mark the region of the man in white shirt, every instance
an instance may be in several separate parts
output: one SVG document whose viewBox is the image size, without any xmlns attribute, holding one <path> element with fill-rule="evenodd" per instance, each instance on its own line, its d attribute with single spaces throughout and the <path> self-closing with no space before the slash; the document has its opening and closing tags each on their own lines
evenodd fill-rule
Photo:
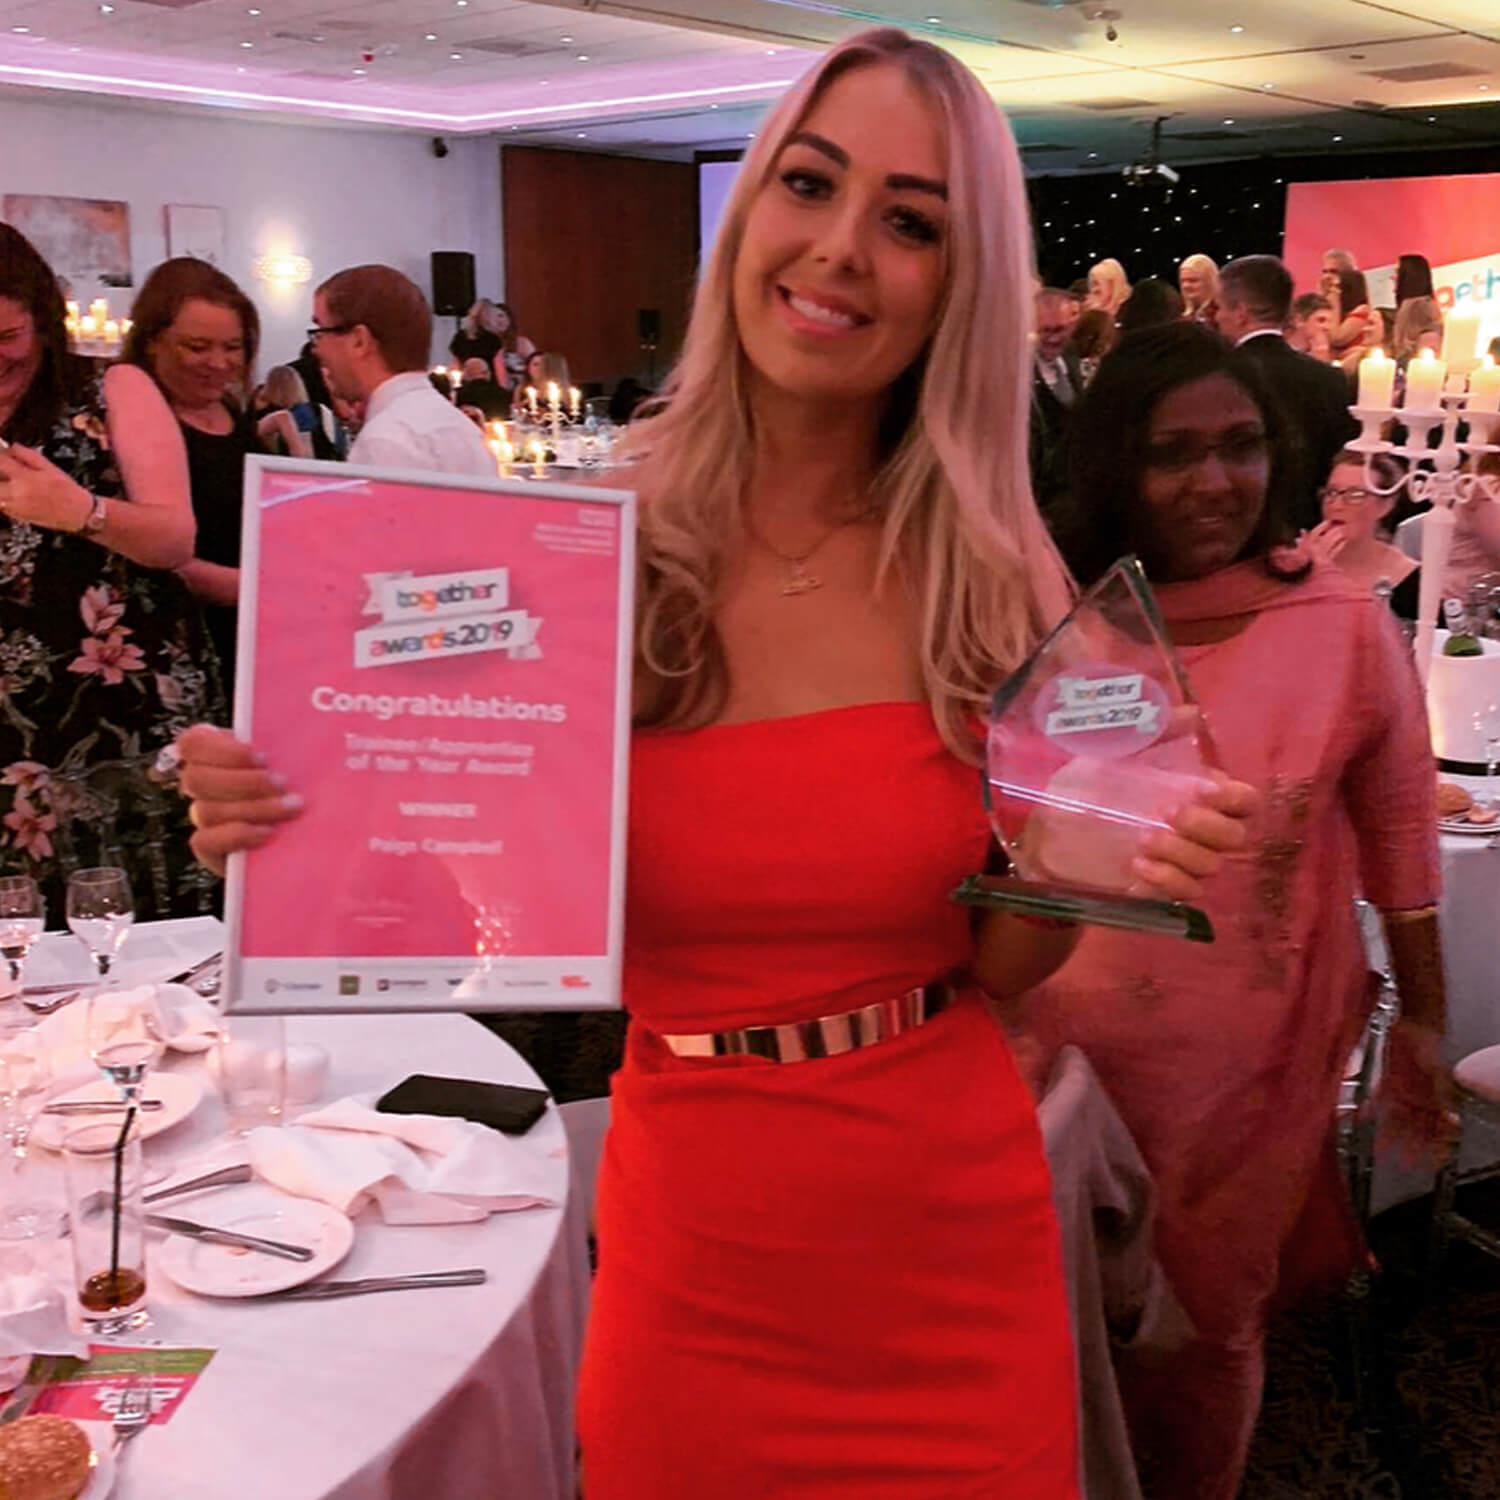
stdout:
<svg viewBox="0 0 1500 1500">
<path fill-rule="evenodd" d="M 322 284 L 314 294 L 314 327 L 307 332 L 333 395 L 365 405 L 365 421 L 347 456 L 350 463 L 400 469 L 429 470 L 494 479 L 497 465 L 478 427 L 432 387 L 426 372 L 433 328 L 430 308 L 421 290 L 400 272 L 382 265 L 365 265 L 341 271 Z"/>
</svg>

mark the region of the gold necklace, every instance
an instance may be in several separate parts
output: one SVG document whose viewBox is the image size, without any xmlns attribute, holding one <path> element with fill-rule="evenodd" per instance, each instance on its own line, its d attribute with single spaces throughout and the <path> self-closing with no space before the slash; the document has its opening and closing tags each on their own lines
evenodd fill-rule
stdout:
<svg viewBox="0 0 1500 1500">
<path fill-rule="evenodd" d="M 831 527 L 809 548 L 797 554 L 784 552 L 773 545 L 747 520 L 747 529 L 754 542 L 781 562 L 787 572 L 776 592 L 783 597 L 794 597 L 814 591 L 823 586 L 823 580 L 808 569 L 807 564 L 836 533 L 867 518 L 870 513 L 869 508 Z"/>
</svg>

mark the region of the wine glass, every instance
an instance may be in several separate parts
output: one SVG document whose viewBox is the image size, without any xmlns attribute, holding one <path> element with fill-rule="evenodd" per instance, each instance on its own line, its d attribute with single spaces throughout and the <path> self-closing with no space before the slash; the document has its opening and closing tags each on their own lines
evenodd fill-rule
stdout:
<svg viewBox="0 0 1500 1500">
<path fill-rule="evenodd" d="M 156 1008 L 150 999 L 137 992 L 116 990 L 99 990 L 87 1001 L 87 1034 L 91 1056 L 104 1075 L 118 1088 L 127 1107 L 133 1107 L 140 1097 L 147 1072 L 161 1059 L 165 1049 L 165 1041 Z"/>
<path fill-rule="evenodd" d="M 0 877 L 0 953 L 7 961 L 11 980 L 19 987 L 22 981 L 23 965 L 30 949 L 42 934 L 45 919 L 42 897 L 35 881 L 27 876 Z"/>
<path fill-rule="evenodd" d="M 126 872 L 114 866 L 79 870 L 69 877 L 66 895 L 66 914 L 70 929 L 84 944 L 93 958 L 101 983 L 107 981 L 113 959 L 125 942 L 133 922 L 133 903 Z"/>
<path fill-rule="evenodd" d="M 0 1036 L 0 1103 L 4 1116 L 4 1131 L 12 1185 L 0 1210 L 0 1240 L 54 1238 L 61 1232 L 62 1214 L 58 1206 L 42 1198 L 28 1197 L 20 1190 L 19 1175 L 26 1160 L 31 1131 L 53 1078 L 48 1050 L 34 1028 Z"/>
</svg>

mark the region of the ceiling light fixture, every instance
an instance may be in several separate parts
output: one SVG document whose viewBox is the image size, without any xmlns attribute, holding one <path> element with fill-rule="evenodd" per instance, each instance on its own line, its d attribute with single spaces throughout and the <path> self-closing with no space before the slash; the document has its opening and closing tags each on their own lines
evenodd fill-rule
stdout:
<svg viewBox="0 0 1500 1500">
<path fill-rule="evenodd" d="M 577 134 L 577 138 L 587 138 L 587 132 L 583 131 L 578 131 Z"/>
<path fill-rule="evenodd" d="M 1490 86 L 1486 84 L 1477 85 L 1479 92 L 1489 92 Z"/>
<path fill-rule="evenodd" d="M 560 38 L 561 44 L 571 44 L 574 42 L 574 38 L 570 35 L 565 35 Z"/>
<path fill-rule="evenodd" d="M 115 9 L 114 4 L 105 3 L 101 3 L 99 7 L 100 14 L 109 15 L 113 13 Z"/>
<path fill-rule="evenodd" d="M 355 76 L 366 76 L 367 70 L 361 67 L 355 67 L 352 71 Z"/>
<path fill-rule="evenodd" d="M 257 17 L 262 14 L 261 10 L 257 8 L 250 8 L 246 13 L 252 17 Z"/>
<path fill-rule="evenodd" d="M 16 25 L 11 28 L 12 32 L 19 34 L 29 34 L 30 28 L 24 25 Z"/>
<path fill-rule="evenodd" d="M 1342 142 L 1344 138 L 1341 134 L 1336 134 L 1331 138 L 1336 143 Z"/>
<path fill-rule="evenodd" d="M 1233 118 L 1225 118 L 1222 123 L 1226 126 L 1232 126 L 1236 124 L 1236 120 Z"/>
<path fill-rule="evenodd" d="M 581 54 L 576 57 L 579 62 L 587 62 L 590 57 L 586 54 Z"/>
<path fill-rule="evenodd" d="M 462 60 L 463 54 L 459 52 L 450 53 L 450 60 Z"/>
<path fill-rule="evenodd" d="M 430 43 L 438 40 L 437 34 L 431 33 L 424 34 L 424 40 Z"/>
<path fill-rule="evenodd" d="M 242 49 L 249 49 L 253 48 L 254 44 L 252 41 L 244 40 L 239 44 Z"/>
<path fill-rule="evenodd" d="M 1262 89 L 1267 91 L 1274 90 L 1277 85 L 1273 82 L 1267 82 L 1262 84 Z"/>
</svg>

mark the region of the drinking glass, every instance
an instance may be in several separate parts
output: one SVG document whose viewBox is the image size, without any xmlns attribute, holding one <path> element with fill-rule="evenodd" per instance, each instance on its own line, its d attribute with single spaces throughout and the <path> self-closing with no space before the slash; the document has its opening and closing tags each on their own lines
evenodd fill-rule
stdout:
<svg viewBox="0 0 1500 1500">
<path fill-rule="evenodd" d="M 125 942 L 133 922 L 133 903 L 126 872 L 114 866 L 79 870 L 69 877 L 66 894 L 66 913 L 69 927 L 90 952 L 102 983 L 107 980 L 113 959 Z"/>
<path fill-rule="evenodd" d="M 48 1049 L 35 1029 L 15 1031 L 0 1038 L 0 1108 L 3 1114 L 10 1181 L 0 1211 L 0 1241 L 56 1237 L 62 1230 L 62 1216 L 55 1204 L 45 1198 L 25 1195 L 20 1175 L 26 1161 L 31 1131 L 53 1078 Z"/>
<path fill-rule="evenodd" d="M 23 965 L 30 949 L 42 934 L 45 917 L 41 894 L 34 880 L 25 876 L 0 877 L 0 954 L 7 960 L 10 979 L 20 987 L 23 975 Z"/>
<path fill-rule="evenodd" d="M 84 1324 L 91 1334 L 119 1335 L 142 1326 L 149 1318 L 146 1310 L 145 1215 L 142 1190 L 142 1153 L 139 1133 L 132 1121 L 87 1125 L 69 1133 L 62 1144 L 75 1287 Z"/>
<path fill-rule="evenodd" d="M 243 1135 L 256 1128 L 281 1123 L 286 1099 L 286 1049 L 284 1017 L 274 1016 L 235 1016 L 224 1018 L 216 1046 L 219 1083 L 231 1133 Z"/>
<path fill-rule="evenodd" d="M 1500 801 L 1497 802 L 1495 776 L 1500 767 L 1500 703 L 1490 703 L 1474 711 L 1472 718 L 1473 727 L 1484 743 L 1486 774 L 1485 805 L 1493 809 L 1500 808 Z"/>
</svg>

